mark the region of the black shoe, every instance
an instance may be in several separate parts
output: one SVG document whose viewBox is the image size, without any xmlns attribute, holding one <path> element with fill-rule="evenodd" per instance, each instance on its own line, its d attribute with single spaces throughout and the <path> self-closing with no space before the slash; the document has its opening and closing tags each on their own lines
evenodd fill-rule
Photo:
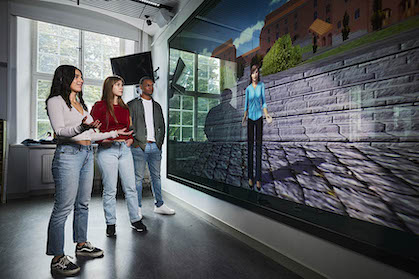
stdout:
<svg viewBox="0 0 419 279">
<path fill-rule="evenodd" d="M 71 276 L 76 274 L 80 271 L 80 267 L 69 260 L 69 256 L 63 255 L 56 262 L 52 261 L 51 264 L 51 273 L 66 276 Z"/>
<path fill-rule="evenodd" d="M 80 248 L 77 244 L 76 246 L 76 250 L 75 252 L 76 256 L 83 256 L 88 257 L 95 258 L 103 256 L 104 252 L 100 249 L 93 246 L 90 242 L 86 241 Z"/>
<path fill-rule="evenodd" d="M 116 235 L 116 233 L 115 224 L 113 225 L 107 225 L 106 234 L 106 236 L 111 237 L 115 237 Z"/>
<path fill-rule="evenodd" d="M 133 223 L 131 223 L 131 228 L 139 232 L 142 232 L 147 230 L 147 227 L 143 224 L 141 220 Z"/>
</svg>

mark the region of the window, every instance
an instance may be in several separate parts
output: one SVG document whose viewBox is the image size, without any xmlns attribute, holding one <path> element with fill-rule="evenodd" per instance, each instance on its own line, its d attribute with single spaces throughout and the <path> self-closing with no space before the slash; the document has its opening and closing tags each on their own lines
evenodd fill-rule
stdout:
<svg viewBox="0 0 419 279">
<path fill-rule="evenodd" d="M 84 77 L 83 97 L 90 111 L 92 105 L 101 98 L 101 90 L 103 81 L 107 76 L 112 75 L 112 70 L 109 58 L 124 55 L 125 45 L 131 43 L 133 47 L 134 42 L 113 37 L 48 23 L 34 21 L 36 31 L 35 42 L 36 52 L 35 50 L 36 62 L 33 72 L 34 90 L 36 93 L 36 107 L 32 122 L 34 126 L 32 133 L 35 138 L 41 138 L 45 137 L 46 133 L 52 131 L 45 109 L 45 100 L 49 94 L 53 76 L 55 70 L 59 65 L 68 64 L 76 66 L 82 70 Z"/>
<path fill-rule="evenodd" d="M 285 28 L 285 33 L 283 34 L 288 34 L 289 32 L 288 31 L 288 27 Z"/>
<path fill-rule="evenodd" d="M 169 128 L 168 135 L 170 140 L 185 141 L 206 141 L 206 136 L 204 131 L 206 116 L 211 108 L 219 104 L 219 100 L 220 88 L 222 85 L 220 69 L 220 59 L 192 53 L 171 48 L 170 51 L 170 74 L 173 74 L 179 57 L 185 62 L 185 69 L 182 74 L 177 83 L 185 87 L 186 91 L 185 95 L 180 95 L 176 94 L 169 100 Z"/>
<path fill-rule="evenodd" d="M 276 35 L 276 39 L 280 38 L 279 37 L 279 33 L 277 31 Z"/>
<path fill-rule="evenodd" d="M 289 19 L 285 18 L 284 23 L 287 24 L 288 24 L 288 20 Z"/>
<path fill-rule="evenodd" d="M 317 7 L 317 0 L 314 0 L 314 7 Z"/>
<path fill-rule="evenodd" d="M 328 4 L 326 6 L 326 13 L 329 13 L 331 10 L 331 6 L 332 5 Z"/>
<path fill-rule="evenodd" d="M 294 24 L 294 30 L 297 30 L 298 27 L 298 23 L 296 21 Z"/>
<path fill-rule="evenodd" d="M 169 108 L 170 106 L 169 119 L 169 139 L 176 139 L 184 141 L 188 141 L 194 138 L 194 98 L 191 96 L 184 96 L 176 95 L 170 99 Z"/>
<path fill-rule="evenodd" d="M 270 29 L 268 27 L 267 32 L 269 35 L 270 33 Z"/>
<path fill-rule="evenodd" d="M 341 21 L 338 21 L 337 26 L 338 29 L 342 28 L 341 27 Z"/>
<path fill-rule="evenodd" d="M 355 11 L 354 18 L 357 19 L 360 17 L 360 9 L 358 9 Z"/>
<path fill-rule="evenodd" d="M 315 11 L 314 14 L 314 20 L 316 20 L 318 16 L 317 11 Z"/>
<path fill-rule="evenodd" d="M 331 23 L 331 20 L 329 16 L 326 20 L 327 23 Z"/>
<path fill-rule="evenodd" d="M 296 13 L 295 11 L 294 18 L 297 19 L 298 15 L 297 11 Z"/>
<path fill-rule="evenodd" d="M 220 94 L 220 60 L 215 58 L 208 57 L 203 55 L 198 55 L 198 92 L 203 93 Z"/>
<path fill-rule="evenodd" d="M 270 38 L 269 36 L 267 40 L 268 42 L 269 44 L 270 42 Z"/>
</svg>

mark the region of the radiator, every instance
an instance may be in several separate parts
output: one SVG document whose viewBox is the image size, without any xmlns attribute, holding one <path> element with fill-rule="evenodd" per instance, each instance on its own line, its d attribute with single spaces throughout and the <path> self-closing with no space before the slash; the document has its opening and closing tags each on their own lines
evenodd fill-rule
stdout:
<svg viewBox="0 0 419 279">
<path fill-rule="evenodd" d="M 54 183 L 52 172 L 51 167 L 52 169 L 52 162 L 54 155 L 55 154 L 45 154 L 43 155 L 42 156 L 42 169 L 41 171 L 42 175 L 41 179 L 43 184 L 44 183 L 46 184 L 49 183 Z"/>
</svg>

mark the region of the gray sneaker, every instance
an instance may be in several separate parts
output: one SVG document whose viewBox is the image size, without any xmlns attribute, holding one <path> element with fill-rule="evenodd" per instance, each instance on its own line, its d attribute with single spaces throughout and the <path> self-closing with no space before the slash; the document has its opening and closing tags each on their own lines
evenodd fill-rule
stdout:
<svg viewBox="0 0 419 279">
<path fill-rule="evenodd" d="M 62 275 L 67 276 L 71 276 L 76 274 L 80 271 L 80 267 L 71 261 L 69 258 L 73 258 L 72 257 L 64 255 L 57 260 L 59 261 L 53 262 L 52 260 L 51 265 L 51 272 L 54 274 Z"/>
<path fill-rule="evenodd" d="M 93 246 L 90 242 L 86 241 L 80 248 L 77 244 L 76 246 L 76 250 L 75 252 L 76 256 L 84 256 L 88 257 L 95 258 L 103 256 L 104 252 L 100 249 Z"/>
</svg>

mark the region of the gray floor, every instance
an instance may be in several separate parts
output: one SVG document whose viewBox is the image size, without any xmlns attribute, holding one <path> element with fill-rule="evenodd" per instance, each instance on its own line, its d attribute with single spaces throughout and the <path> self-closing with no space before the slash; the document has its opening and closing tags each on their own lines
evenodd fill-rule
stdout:
<svg viewBox="0 0 419 279">
<path fill-rule="evenodd" d="M 100 196 L 91 199 L 88 239 L 96 246 L 105 250 L 105 256 L 99 259 L 89 260 L 75 259 L 82 268 L 78 278 L 242 278 L 302 278 L 270 259 L 189 211 L 174 201 L 166 201 L 167 205 L 175 209 L 177 213 L 173 216 L 161 216 L 153 213 L 153 202 L 150 197 L 146 198 L 143 206 L 144 222 L 150 230 L 146 233 L 136 233 L 130 227 L 124 199 L 119 198 L 117 204 L 117 237 L 113 239 L 105 236 L 105 224 Z M 52 278 L 49 267 L 51 258 L 45 254 L 47 225 L 53 204 L 53 197 L 41 197 L 29 199 L 10 201 L 6 204 L 0 205 L 0 278 Z M 65 252 L 74 257 L 74 245 L 72 241 L 72 216 L 67 219 Z"/>
</svg>

